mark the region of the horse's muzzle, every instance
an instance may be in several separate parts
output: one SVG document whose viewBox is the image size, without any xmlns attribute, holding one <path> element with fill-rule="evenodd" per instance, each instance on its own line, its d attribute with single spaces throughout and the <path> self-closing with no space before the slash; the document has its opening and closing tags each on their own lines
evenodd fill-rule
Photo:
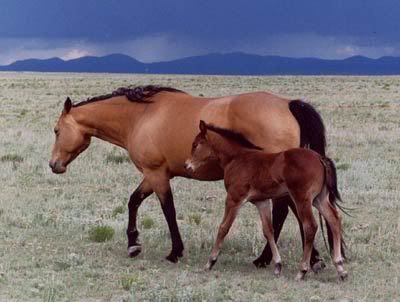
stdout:
<svg viewBox="0 0 400 302">
<path fill-rule="evenodd" d="M 61 174 L 66 172 L 66 168 L 60 160 L 55 160 L 57 161 L 51 161 L 50 160 L 49 165 L 53 173 L 57 174 Z"/>
</svg>

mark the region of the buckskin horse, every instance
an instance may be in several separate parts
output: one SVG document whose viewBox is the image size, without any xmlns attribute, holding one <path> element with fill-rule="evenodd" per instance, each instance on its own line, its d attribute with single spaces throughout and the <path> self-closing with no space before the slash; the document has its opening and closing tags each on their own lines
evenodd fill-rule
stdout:
<svg viewBox="0 0 400 302">
<path fill-rule="evenodd" d="M 300 148 L 295 148 L 276 153 L 267 153 L 252 143 L 240 133 L 208 124 L 201 120 L 199 126 L 200 132 L 196 137 L 192 145 L 191 156 L 186 162 L 186 168 L 193 172 L 212 159 L 224 170 L 224 183 L 227 193 L 225 205 L 225 213 L 219 227 L 215 243 L 206 266 L 210 270 L 216 262 L 223 242 L 231 227 L 242 205 L 247 202 L 254 204 L 258 209 L 263 228 L 264 235 L 270 245 L 275 265 L 274 274 L 279 277 L 282 268 L 280 255 L 274 237 L 272 223 L 272 206 L 271 199 L 286 195 L 290 195 L 295 205 L 298 216 L 302 224 L 305 238 L 303 256 L 296 279 L 303 280 L 310 267 L 310 259 L 315 236 L 318 227 L 313 215 L 312 206 L 315 206 L 327 222 L 333 233 L 334 248 L 331 256 L 339 277 L 342 281 L 348 276 L 343 267 L 343 258 L 341 254 L 341 219 L 337 210 L 336 201 L 341 199 L 337 186 L 336 168 L 332 160 L 308 149 Z"/>
<path fill-rule="evenodd" d="M 202 118 L 211 123 L 240 132 L 267 152 L 278 152 L 297 147 L 308 147 L 325 156 L 325 130 L 321 117 L 312 106 L 300 100 L 290 100 L 265 92 L 256 92 L 216 98 L 195 97 L 184 92 L 173 88 L 148 85 L 134 88 L 120 88 L 110 94 L 98 96 L 74 104 L 68 97 L 54 129 L 55 140 L 49 165 L 54 173 L 64 173 L 71 162 L 90 145 L 91 137 L 96 137 L 126 149 L 133 163 L 143 175 L 142 181 L 130 197 L 128 205 L 129 213 L 127 232 L 128 244 L 128 255 L 133 258 L 141 252 L 141 246 L 138 240 L 139 234 L 136 223 L 138 210 L 143 200 L 154 192 L 158 197 L 171 234 L 172 250 L 166 258 L 175 263 L 183 254 L 184 247 L 177 224 L 174 203 L 169 180 L 176 176 L 208 181 L 223 179 L 223 171 L 212 161 L 194 173 L 189 173 L 184 167 L 185 160 L 190 156 L 191 145 L 198 131 L 198 123 Z M 285 197 L 273 206 L 273 223 L 277 240 L 290 206 L 298 219 L 294 205 L 290 198 Z M 270 263 L 272 255 L 267 243 L 262 253 L 253 263 L 258 267 L 263 267 Z M 316 250 L 312 250 L 311 265 L 317 270 L 324 266 Z M 332 249 L 332 233 L 327 225 L 329 242 Z M 299 221 L 303 244 L 304 245 L 302 226 Z"/>
</svg>

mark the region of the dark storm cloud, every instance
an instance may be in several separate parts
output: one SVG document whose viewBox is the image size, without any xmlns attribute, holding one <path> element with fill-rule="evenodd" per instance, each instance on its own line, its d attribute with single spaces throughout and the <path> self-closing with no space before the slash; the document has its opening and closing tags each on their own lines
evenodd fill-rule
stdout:
<svg viewBox="0 0 400 302">
<path fill-rule="evenodd" d="M 191 35 L 207 39 L 230 39 L 271 34 L 309 32 L 325 35 L 367 36 L 374 35 L 383 40 L 399 39 L 400 25 L 397 18 L 400 14 L 400 0 L 376 0 L 294 1 L 284 0 L 232 1 L 223 0 L 215 1 L 206 1 L 172 0 L 167 1 L 91 0 L 23 0 L 3 0 L 0 12 L 0 35 L 4 37 L 67 38 L 82 38 L 93 40 L 133 38 L 153 33 L 170 32 L 179 35 Z"/>
<path fill-rule="evenodd" d="M 0 0 L 0 47 L 0 56 L 5 53 L 6 41 L 13 41 L 21 54 L 29 51 L 29 45 L 35 45 L 47 51 L 51 48 L 59 50 L 98 54 L 116 50 L 141 57 L 136 53 L 141 52 L 144 60 L 168 59 L 183 55 L 199 54 L 210 51 L 222 51 L 241 50 L 264 54 L 270 53 L 297 56 L 311 56 L 330 57 L 360 54 L 375 56 L 398 53 L 400 25 L 397 18 L 400 14 L 400 0 L 336 0 L 332 1 L 316 0 L 299 1 L 277 0 L 237 1 L 233 0 L 205 1 L 176 0 L 162 1 L 140 0 L 23 0 Z M 145 54 L 143 47 L 158 47 L 157 51 L 149 48 L 150 54 Z M 142 47 L 138 42 L 147 42 Z"/>
</svg>

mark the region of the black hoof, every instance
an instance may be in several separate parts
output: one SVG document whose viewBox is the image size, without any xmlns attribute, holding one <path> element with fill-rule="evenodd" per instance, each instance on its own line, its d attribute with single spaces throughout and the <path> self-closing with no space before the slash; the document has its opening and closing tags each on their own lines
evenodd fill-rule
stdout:
<svg viewBox="0 0 400 302">
<path fill-rule="evenodd" d="M 344 281 L 348 278 L 348 274 L 347 271 L 342 271 L 344 272 L 339 273 L 339 277 L 340 281 Z"/>
<path fill-rule="evenodd" d="M 282 264 L 280 263 L 276 263 L 275 266 L 274 271 L 274 275 L 277 277 L 279 277 L 281 273 L 282 268 Z"/>
<path fill-rule="evenodd" d="M 264 258 L 260 257 L 256 259 L 253 262 L 254 265 L 258 268 L 264 268 L 268 266 L 270 264 L 271 260 L 269 260 L 269 261 Z"/>
<path fill-rule="evenodd" d="M 165 258 L 165 259 L 173 263 L 177 263 L 179 259 L 179 258 L 183 257 L 183 251 L 177 251 L 179 252 L 173 251 Z"/>
<path fill-rule="evenodd" d="M 311 266 L 312 270 L 314 273 L 318 273 L 322 271 L 326 266 L 324 262 L 321 260 L 318 261 Z"/>
<path fill-rule="evenodd" d="M 135 245 L 128 247 L 128 255 L 130 258 L 134 258 L 135 257 L 141 253 L 141 245 Z"/>
</svg>

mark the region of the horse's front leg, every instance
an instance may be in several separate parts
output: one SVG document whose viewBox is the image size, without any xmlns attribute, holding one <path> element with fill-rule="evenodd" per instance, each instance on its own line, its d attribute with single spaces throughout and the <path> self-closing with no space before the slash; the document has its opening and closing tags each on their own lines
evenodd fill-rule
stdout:
<svg viewBox="0 0 400 302">
<path fill-rule="evenodd" d="M 128 240 L 128 256 L 133 257 L 137 256 L 141 251 L 141 245 L 138 241 L 139 232 L 137 229 L 137 216 L 138 210 L 143 200 L 153 193 L 153 191 L 150 185 L 146 179 L 143 179 L 141 183 L 133 193 L 131 194 L 128 205 L 129 212 L 128 221 L 128 226 L 126 232 Z"/>
<path fill-rule="evenodd" d="M 178 258 L 183 256 L 184 247 L 179 230 L 176 218 L 176 213 L 174 205 L 173 197 L 169 181 L 170 179 L 167 173 L 162 171 L 153 171 L 145 173 L 149 176 L 148 179 L 149 179 L 153 190 L 157 195 L 160 201 L 163 212 L 168 225 L 171 236 L 172 244 L 172 249 L 170 253 L 166 258 L 168 260 L 175 263 L 178 261 Z"/>
</svg>

